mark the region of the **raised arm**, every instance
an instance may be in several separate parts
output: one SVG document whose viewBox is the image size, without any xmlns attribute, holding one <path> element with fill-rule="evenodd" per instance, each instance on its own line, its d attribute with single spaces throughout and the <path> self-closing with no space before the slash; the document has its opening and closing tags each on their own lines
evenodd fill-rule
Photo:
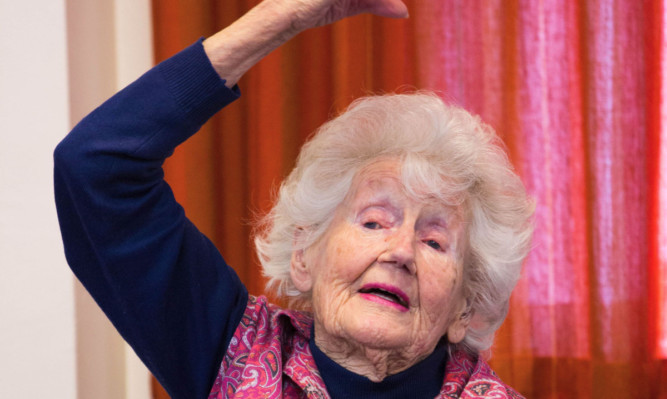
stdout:
<svg viewBox="0 0 667 399">
<path fill-rule="evenodd" d="M 356 1 L 325 1 L 267 0 L 231 26 L 201 43 L 197 43 L 157 66 L 84 118 L 58 146 L 55 153 L 55 190 L 58 213 L 67 259 L 72 269 L 119 331 L 174 398 L 198 398 L 207 396 L 227 346 L 247 302 L 247 292 L 232 269 L 228 267 L 212 243 L 189 222 L 163 178 L 162 164 L 174 148 L 196 132 L 216 112 L 239 96 L 234 84 L 254 63 L 300 31 L 361 12 L 369 11 L 388 16 L 401 16 L 406 12 L 398 0 Z"/>
<path fill-rule="evenodd" d="M 213 245 L 186 218 L 163 179 L 162 163 L 177 145 L 196 132 L 203 123 L 219 109 L 236 98 L 238 94 L 226 87 L 211 67 L 199 42 L 153 69 L 84 118 L 58 146 L 55 152 L 55 197 L 67 260 L 76 275 L 125 339 L 174 398 L 205 398 L 206 385 L 212 380 L 216 363 L 220 358 L 247 301 L 247 294 L 233 270 L 227 266 Z"/>
</svg>

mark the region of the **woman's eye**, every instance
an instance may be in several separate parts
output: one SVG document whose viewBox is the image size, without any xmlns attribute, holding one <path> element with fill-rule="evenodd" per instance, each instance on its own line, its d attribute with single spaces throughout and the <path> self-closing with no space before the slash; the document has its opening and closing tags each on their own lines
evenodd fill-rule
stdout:
<svg viewBox="0 0 667 399">
<path fill-rule="evenodd" d="M 433 240 L 426 240 L 425 243 L 432 248 L 437 250 L 441 250 L 442 248 L 440 244 L 437 241 Z"/>
<path fill-rule="evenodd" d="M 381 227 L 379 223 L 378 222 L 370 221 L 371 222 L 367 222 L 363 223 L 363 226 L 368 229 L 378 229 Z"/>
</svg>

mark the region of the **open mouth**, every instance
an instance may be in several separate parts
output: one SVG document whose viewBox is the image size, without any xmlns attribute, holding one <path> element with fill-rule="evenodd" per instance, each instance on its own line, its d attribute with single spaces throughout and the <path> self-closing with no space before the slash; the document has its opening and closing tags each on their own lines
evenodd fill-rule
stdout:
<svg viewBox="0 0 667 399">
<path fill-rule="evenodd" d="M 407 310 L 409 307 L 409 300 L 407 296 L 402 291 L 397 289 L 393 287 L 389 287 L 377 284 L 366 284 L 358 291 L 362 294 L 372 295 L 373 296 L 392 303 L 399 306 L 401 308 Z"/>
</svg>

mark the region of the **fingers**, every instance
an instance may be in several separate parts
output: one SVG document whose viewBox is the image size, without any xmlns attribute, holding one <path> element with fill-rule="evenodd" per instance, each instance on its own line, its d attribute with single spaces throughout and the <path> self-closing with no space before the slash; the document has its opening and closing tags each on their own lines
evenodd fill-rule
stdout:
<svg viewBox="0 0 667 399">
<path fill-rule="evenodd" d="M 314 27 L 327 25 L 346 18 L 352 16 L 363 13 L 370 13 L 381 17 L 398 18 L 405 18 L 409 17 L 407 5 L 401 0 L 274 0 L 274 2 L 282 14 L 291 14 L 292 22 L 292 26 L 297 31 L 302 31 Z"/>
<path fill-rule="evenodd" d="M 409 16 L 408 8 L 404 2 L 400 0 L 382 0 L 380 1 L 368 1 L 367 11 L 366 12 L 383 17 L 396 18 L 408 18 Z"/>
</svg>

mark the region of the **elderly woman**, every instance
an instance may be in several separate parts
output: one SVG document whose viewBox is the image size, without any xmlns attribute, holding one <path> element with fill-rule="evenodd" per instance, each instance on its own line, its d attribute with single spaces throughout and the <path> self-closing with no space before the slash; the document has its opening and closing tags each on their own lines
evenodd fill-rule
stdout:
<svg viewBox="0 0 667 399">
<path fill-rule="evenodd" d="M 273 210 L 266 217 L 255 243 L 265 272 L 276 291 L 290 297 L 293 309 L 281 309 L 249 294 L 212 244 L 188 221 L 164 180 L 161 165 L 171 152 L 223 106 L 237 98 L 236 80 L 260 58 L 300 31 L 362 12 L 401 18 L 408 12 L 400 0 L 266 0 L 230 27 L 161 63 L 82 120 L 56 150 L 56 198 L 68 263 L 124 337 L 174 398 L 271 398 L 280 397 L 341 398 L 520 397 L 515 391 L 503 384 L 480 357 L 503 320 L 530 241 L 532 205 L 491 128 L 459 108 L 445 105 L 434 94 L 380 96 L 358 100 L 344 114 L 325 124 L 303 148 L 295 168 L 283 184 Z"/>
</svg>

